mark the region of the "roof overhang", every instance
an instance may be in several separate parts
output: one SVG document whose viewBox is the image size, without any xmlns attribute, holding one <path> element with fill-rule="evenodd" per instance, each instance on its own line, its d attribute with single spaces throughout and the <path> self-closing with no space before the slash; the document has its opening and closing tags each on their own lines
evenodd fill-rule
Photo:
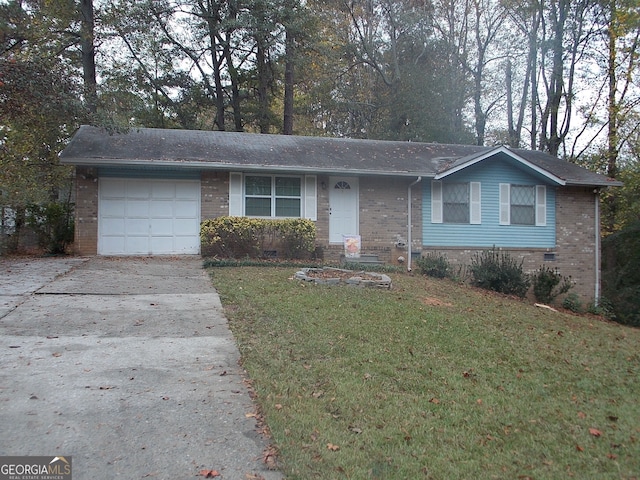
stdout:
<svg viewBox="0 0 640 480">
<path fill-rule="evenodd" d="M 517 154 L 506 147 L 501 146 L 488 151 L 467 156 L 458 160 L 450 167 L 438 173 L 434 177 L 435 181 L 449 176 L 470 167 L 496 155 L 503 154 L 520 164 L 546 178 L 552 182 L 563 186 L 567 184 L 565 180 L 536 165 Z"/>
<path fill-rule="evenodd" d="M 315 175 L 371 176 L 398 177 L 405 177 L 413 179 L 417 177 L 433 178 L 433 172 L 418 172 L 365 169 L 351 169 L 345 168 L 335 169 L 301 166 L 292 167 L 288 166 L 264 164 L 247 164 L 186 160 L 152 160 L 146 159 L 90 158 L 66 160 L 62 157 L 59 162 L 64 164 L 98 168 L 103 167 L 129 169 L 174 169 L 178 168 L 183 169 L 205 171 L 216 171 L 260 173 L 281 173 Z"/>
</svg>

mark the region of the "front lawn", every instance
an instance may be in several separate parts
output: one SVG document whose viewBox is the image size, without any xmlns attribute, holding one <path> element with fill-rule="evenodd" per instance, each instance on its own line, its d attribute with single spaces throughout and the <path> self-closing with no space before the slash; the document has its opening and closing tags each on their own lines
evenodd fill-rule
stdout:
<svg viewBox="0 0 640 480">
<path fill-rule="evenodd" d="M 498 295 L 416 275 L 392 274 L 393 287 L 390 291 L 337 286 L 316 286 L 291 279 L 296 268 L 266 267 L 209 268 L 214 285 L 220 295 L 263 414 L 279 454 L 279 464 L 288 479 L 559 479 L 640 479 L 640 330 L 588 317 L 557 313 Z"/>
</svg>

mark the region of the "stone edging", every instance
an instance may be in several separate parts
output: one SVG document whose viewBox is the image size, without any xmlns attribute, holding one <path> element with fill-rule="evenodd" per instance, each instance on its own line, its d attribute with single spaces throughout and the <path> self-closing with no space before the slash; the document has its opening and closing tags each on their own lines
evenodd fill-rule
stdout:
<svg viewBox="0 0 640 480">
<path fill-rule="evenodd" d="M 349 270 L 326 267 L 324 268 L 304 268 L 296 273 L 294 277 L 296 279 L 317 284 L 330 285 L 338 285 L 342 284 L 351 286 L 366 287 L 383 288 L 390 289 L 392 286 L 392 282 L 389 276 L 375 272 L 365 272 L 363 271 L 357 272 Z M 313 273 L 320 273 L 322 276 L 314 278 Z M 335 271 L 335 276 L 331 275 Z"/>
</svg>

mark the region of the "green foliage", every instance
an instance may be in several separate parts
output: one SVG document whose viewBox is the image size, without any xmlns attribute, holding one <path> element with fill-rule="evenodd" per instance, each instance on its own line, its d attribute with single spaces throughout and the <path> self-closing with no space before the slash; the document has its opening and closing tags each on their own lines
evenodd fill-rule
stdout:
<svg viewBox="0 0 640 480">
<path fill-rule="evenodd" d="M 526 295 L 530 285 L 530 280 L 522 267 L 522 261 L 519 263 L 507 253 L 498 252 L 495 248 L 474 255 L 470 269 L 472 276 L 472 283 L 476 286 L 489 290 L 511 295 L 515 295 L 522 298 Z"/>
<path fill-rule="evenodd" d="M 534 295 L 537 301 L 544 303 L 552 303 L 558 296 L 568 292 L 572 288 L 573 284 L 571 277 L 562 276 L 557 269 L 554 270 L 543 265 L 537 272 L 532 275 L 531 279 L 533 286 Z"/>
<path fill-rule="evenodd" d="M 562 303 L 563 308 L 567 308 L 566 309 L 576 313 L 583 313 L 583 306 L 579 296 L 575 293 L 571 293 L 565 297 Z"/>
<path fill-rule="evenodd" d="M 602 279 L 603 295 L 610 301 L 616 321 L 624 324 L 640 326 L 640 220 L 626 228 L 605 238 L 602 243 Z"/>
<path fill-rule="evenodd" d="M 416 260 L 416 264 L 419 269 L 421 274 L 436 278 L 445 278 L 451 275 L 451 266 L 446 256 L 442 254 L 434 252 L 430 252 Z"/>
<path fill-rule="evenodd" d="M 610 320 L 615 320 L 615 310 L 613 305 L 606 297 L 601 297 L 596 304 L 596 302 L 590 303 L 587 308 L 587 312 L 591 314 L 598 315 Z"/>
<path fill-rule="evenodd" d="M 314 250 L 316 234 L 315 225 L 312 221 L 304 219 L 292 219 L 270 220 L 242 217 L 225 216 L 202 221 L 200 234 L 203 256 L 216 256 L 224 258 L 241 258 L 245 257 L 258 258 L 264 255 L 265 250 L 277 250 L 280 255 L 286 258 L 308 258 Z"/>
<path fill-rule="evenodd" d="M 68 203 L 53 202 L 43 205 L 30 205 L 27 209 L 27 223 L 36 234 L 38 239 L 39 246 L 46 249 L 46 252 L 50 254 L 64 254 L 68 245 L 73 242 L 74 235 L 73 206 Z"/>
</svg>

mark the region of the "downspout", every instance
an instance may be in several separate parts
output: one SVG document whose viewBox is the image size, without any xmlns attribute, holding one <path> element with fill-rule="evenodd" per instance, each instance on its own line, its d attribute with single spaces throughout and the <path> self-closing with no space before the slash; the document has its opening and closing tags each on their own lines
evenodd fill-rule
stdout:
<svg viewBox="0 0 640 480">
<path fill-rule="evenodd" d="M 412 187 L 422 181 L 422 176 L 418 176 L 417 179 L 408 186 L 408 205 L 407 244 L 407 270 L 409 273 L 412 269 L 412 204 Z"/>
<path fill-rule="evenodd" d="M 600 290 L 600 267 L 601 269 L 600 260 L 600 230 L 601 226 L 600 224 L 599 193 L 600 193 L 599 189 L 595 189 L 595 237 L 595 292 L 594 305 L 597 306 L 599 305 Z"/>
</svg>

